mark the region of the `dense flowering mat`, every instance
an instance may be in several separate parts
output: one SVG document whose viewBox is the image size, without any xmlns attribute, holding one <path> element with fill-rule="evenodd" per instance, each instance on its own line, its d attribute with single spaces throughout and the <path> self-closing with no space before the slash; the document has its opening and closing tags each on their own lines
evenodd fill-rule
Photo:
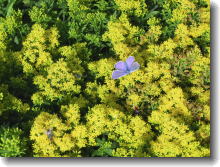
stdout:
<svg viewBox="0 0 220 167">
<path fill-rule="evenodd" d="M 55 0 L 0 0 L 0 156 L 7 157 L 85 157 L 107 156 L 120 157 L 205 157 L 210 156 L 210 2 L 206 0 Z"/>
</svg>

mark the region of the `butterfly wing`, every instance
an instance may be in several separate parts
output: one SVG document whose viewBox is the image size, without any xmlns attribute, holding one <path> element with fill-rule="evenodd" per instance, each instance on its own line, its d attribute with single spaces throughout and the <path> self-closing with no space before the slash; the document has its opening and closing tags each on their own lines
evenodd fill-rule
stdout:
<svg viewBox="0 0 220 167">
<path fill-rule="evenodd" d="M 133 56 L 129 56 L 126 60 L 126 63 L 129 70 L 131 66 L 135 59 Z"/>
<path fill-rule="evenodd" d="M 113 79 L 117 79 L 128 74 L 128 72 L 127 71 L 115 70 L 114 72 L 113 70 L 112 77 Z"/>
<path fill-rule="evenodd" d="M 126 60 L 125 62 L 121 61 L 117 62 L 115 65 L 116 70 L 114 72 L 113 70 L 112 77 L 113 79 L 117 79 L 130 73 L 131 72 L 135 71 L 135 70 L 139 69 L 140 65 L 136 62 L 135 61 L 134 63 L 135 59 L 133 56 L 129 56 Z"/>
<path fill-rule="evenodd" d="M 140 64 L 136 62 L 133 62 L 130 67 L 129 70 L 131 72 L 135 71 L 140 68 Z"/>
<path fill-rule="evenodd" d="M 127 66 L 125 62 L 121 61 L 120 61 L 116 63 L 115 66 L 116 70 L 127 71 Z"/>
</svg>

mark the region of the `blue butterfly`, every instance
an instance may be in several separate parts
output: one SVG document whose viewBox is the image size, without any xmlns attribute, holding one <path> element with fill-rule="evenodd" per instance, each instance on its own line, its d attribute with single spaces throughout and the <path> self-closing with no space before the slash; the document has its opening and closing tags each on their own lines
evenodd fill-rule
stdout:
<svg viewBox="0 0 220 167">
<path fill-rule="evenodd" d="M 136 62 L 135 63 L 135 58 L 133 56 L 129 56 L 126 60 L 125 62 L 121 61 L 120 61 L 115 64 L 115 69 L 117 70 L 113 71 L 112 76 L 113 79 L 117 79 L 130 73 L 135 71 L 140 68 L 140 64 Z"/>
</svg>

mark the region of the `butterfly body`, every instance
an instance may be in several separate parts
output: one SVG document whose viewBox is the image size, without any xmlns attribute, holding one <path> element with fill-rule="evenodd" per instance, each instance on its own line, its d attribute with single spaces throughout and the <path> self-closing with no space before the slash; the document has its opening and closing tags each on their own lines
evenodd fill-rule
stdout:
<svg viewBox="0 0 220 167">
<path fill-rule="evenodd" d="M 115 64 L 115 69 L 117 70 L 113 71 L 112 76 L 113 79 L 117 79 L 123 76 L 130 74 L 132 72 L 137 71 L 135 70 L 139 69 L 140 65 L 136 62 L 133 60 L 135 60 L 133 56 L 129 56 L 125 62 L 121 61 L 120 61 Z"/>
</svg>

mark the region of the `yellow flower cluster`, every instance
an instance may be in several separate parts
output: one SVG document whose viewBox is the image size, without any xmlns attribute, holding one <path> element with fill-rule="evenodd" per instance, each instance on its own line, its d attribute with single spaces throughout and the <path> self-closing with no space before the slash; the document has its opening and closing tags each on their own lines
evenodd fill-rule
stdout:
<svg viewBox="0 0 220 167">
<path fill-rule="evenodd" d="M 156 141 L 152 141 L 152 149 L 155 155 L 155 156 L 164 157 L 197 157 L 208 156 L 210 153 L 208 148 L 202 147 L 201 147 L 199 143 L 196 139 L 193 132 L 189 130 L 189 128 L 185 125 L 181 123 L 179 123 L 178 119 L 172 117 L 169 113 L 165 113 L 161 111 L 153 111 L 149 120 L 152 124 L 157 124 L 157 130 L 161 133 L 159 137 L 158 137 Z"/>
<path fill-rule="evenodd" d="M 35 153 L 35 156 L 51 157 L 62 156 L 62 157 L 69 156 L 64 153 L 68 151 L 71 152 L 71 156 L 80 156 L 80 148 L 85 147 L 86 144 L 87 130 L 85 126 L 80 124 L 79 119 L 79 107 L 76 103 L 75 105 L 63 106 L 61 108 L 61 112 L 66 119 L 65 123 L 55 114 L 50 114 L 46 112 L 42 112 L 35 120 L 34 124 L 31 131 L 31 140 L 35 141 L 33 145 Z"/>
<path fill-rule="evenodd" d="M 34 24 L 36 25 L 33 25 L 31 33 L 29 34 L 27 38 L 23 43 L 23 49 L 22 53 L 21 58 L 22 63 L 24 72 L 27 73 L 34 73 L 34 74 L 39 72 L 43 69 L 46 70 L 48 66 L 52 64 L 52 57 L 51 55 L 47 50 L 46 44 L 48 40 L 46 37 L 47 32 L 38 24 Z"/>
<path fill-rule="evenodd" d="M 146 9 L 147 6 L 145 2 L 143 1 L 145 0 L 128 0 L 130 1 L 124 0 L 115 0 L 116 5 L 117 5 L 122 12 L 126 12 L 129 13 L 133 11 L 134 11 L 134 14 L 138 16 L 144 15 L 143 14 L 145 11 L 146 13 L 147 7 Z"/>
<path fill-rule="evenodd" d="M 132 42 L 132 40 L 134 40 L 136 34 L 137 34 L 141 31 L 138 27 L 134 26 L 132 26 L 129 22 L 127 15 L 123 13 L 117 21 L 112 21 L 108 22 L 108 31 L 103 35 L 103 39 L 107 41 L 108 40 L 110 40 L 113 45 L 113 48 L 117 55 L 119 55 L 121 59 L 125 59 L 126 56 L 130 54 L 131 54 L 134 49 L 135 48 L 130 47 L 128 42 Z"/>
<path fill-rule="evenodd" d="M 87 122 L 86 126 L 88 127 L 88 139 L 89 145 L 96 145 L 95 137 L 97 137 L 103 134 L 108 134 L 108 139 L 115 141 L 119 144 L 119 148 L 114 151 L 112 155 L 121 157 L 132 156 L 143 156 L 143 146 L 153 137 L 150 130 L 150 126 L 143 121 L 140 117 L 135 117 L 129 116 L 125 113 L 113 108 L 103 105 L 95 105 L 89 112 L 87 116 Z"/>
<path fill-rule="evenodd" d="M 76 77 L 72 74 L 67 66 L 67 63 L 62 59 L 61 59 L 55 63 L 52 64 L 48 69 L 48 73 L 46 77 L 39 75 L 35 76 L 34 80 L 34 84 L 37 85 L 40 91 L 39 91 L 32 96 L 32 99 L 35 104 L 42 104 L 48 101 L 50 102 L 56 100 L 60 101 L 65 100 L 62 98 L 68 99 L 72 94 L 76 94 L 80 92 L 80 85 L 75 84 L 76 80 Z"/>
</svg>

